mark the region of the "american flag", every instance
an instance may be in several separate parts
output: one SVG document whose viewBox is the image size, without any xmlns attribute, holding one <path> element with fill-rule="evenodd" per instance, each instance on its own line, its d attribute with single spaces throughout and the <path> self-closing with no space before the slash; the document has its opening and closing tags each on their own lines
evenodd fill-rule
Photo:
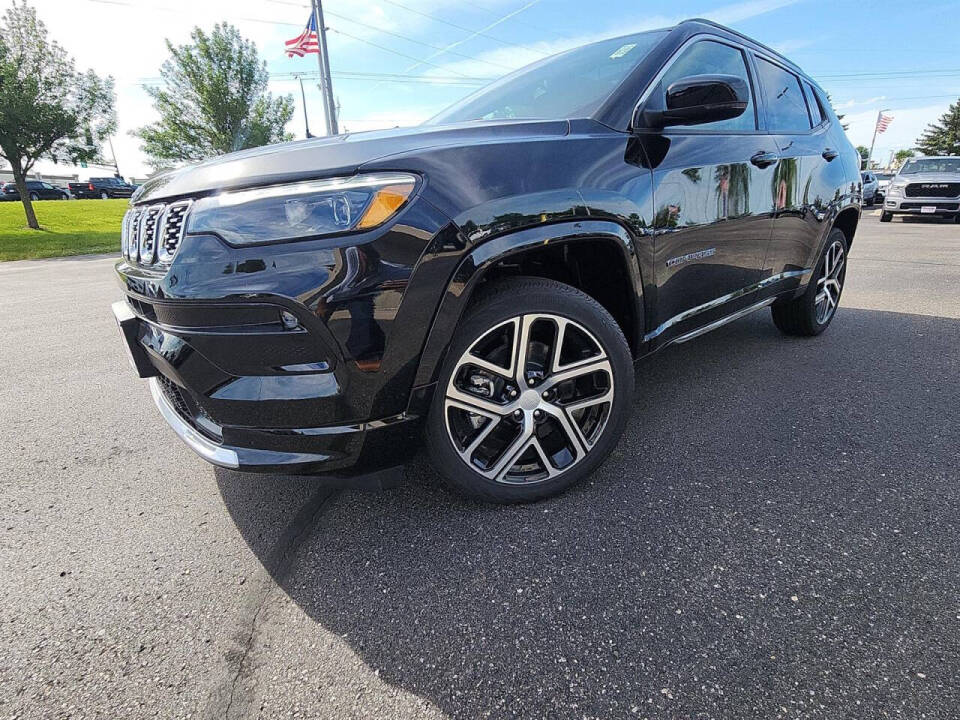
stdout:
<svg viewBox="0 0 960 720">
<path fill-rule="evenodd" d="M 880 113 L 877 120 L 876 129 L 876 133 L 882 133 L 886 130 L 893 119 L 893 116 L 884 115 L 883 113 Z"/>
<path fill-rule="evenodd" d="M 304 30 L 296 37 L 285 42 L 285 47 L 288 57 L 298 56 L 302 58 L 305 54 L 314 53 L 319 53 L 319 47 L 318 32 L 315 15 L 311 13 L 307 24 Z"/>
</svg>

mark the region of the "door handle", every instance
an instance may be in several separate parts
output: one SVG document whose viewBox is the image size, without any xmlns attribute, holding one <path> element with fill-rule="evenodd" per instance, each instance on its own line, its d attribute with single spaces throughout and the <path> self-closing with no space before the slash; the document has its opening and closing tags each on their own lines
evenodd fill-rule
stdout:
<svg viewBox="0 0 960 720">
<path fill-rule="evenodd" d="M 765 168 L 776 163 L 779 159 L 779 154 L 771 152 L 761 151 L 756 153 L 750 158 L 750 162 L 756 166 L 761 168 Z"/>
<path fill-rule="evenodd" d="M 839 156 L 839 152 L 830 148 L 826 148 L 822 153 L 822 157 L 826 160 L 831 161 Z"/>
</svg>

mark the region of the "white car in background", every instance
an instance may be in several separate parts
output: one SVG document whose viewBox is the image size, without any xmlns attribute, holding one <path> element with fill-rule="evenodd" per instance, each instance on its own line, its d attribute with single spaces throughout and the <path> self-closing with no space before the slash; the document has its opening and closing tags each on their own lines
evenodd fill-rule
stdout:
<svg viewBox="0 0 960 720">
<path fill-rule="evenodd" d="M 884 201 L 880 222 L 890 222 L 895 214 L 906 214 L 947 217 L 951 218 L 956 222 L 960 222 L 960 157 L 952 156 L 914 158 L 908 160 L 889 184 Z"/>
</svg>

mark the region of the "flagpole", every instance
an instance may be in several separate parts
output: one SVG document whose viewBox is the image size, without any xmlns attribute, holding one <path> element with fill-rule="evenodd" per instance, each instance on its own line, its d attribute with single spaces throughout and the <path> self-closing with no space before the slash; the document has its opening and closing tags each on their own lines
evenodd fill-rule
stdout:
<svg viewBox="0 0 960 720">
<path fill-rule="evenodd" d="M 298 75 L 297 77 L 301 91 L 302 101 L 304 114 L 305 128 L 306 138 L 312 138 L 313 136 L 310 132 L 307 112 L 304 88 L 303 85 L 302 76 Z"/>
<path fill-rule="evenodd" d="M 867 159 L 865 170 L 869 170 L 877 134 L 877 130 L 883 113 L 886 109 L 882 110 L 879 110 L 874 130 L 873 137 Z"/>
<path fill-rule="evenodd" d="M 326 29 L 324 23 L 322 8 L 322 0 L 311 0 L 317 27 L 319 49 L 318 62 L 320 73 L 320 85 L 324 100 L 325 114 L 327 130 L 329 135 L 338 135 L 338 126 L 332 88 L 332 79 L 330 74 L 329 61 L 326 39 Z"/>
</svg>

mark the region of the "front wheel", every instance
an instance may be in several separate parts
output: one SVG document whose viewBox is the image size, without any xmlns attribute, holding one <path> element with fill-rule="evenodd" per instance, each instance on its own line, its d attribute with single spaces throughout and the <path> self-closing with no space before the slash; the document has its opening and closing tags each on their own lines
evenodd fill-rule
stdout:
<svg viewBox="0 0 960 720">
<path fill-rule="evenodd" d="M 533 501 L 555 495 L 595 470 L 614 448 L 629 416 L 633 389 L 633 365 L 626 339 L 611 315 L 594 299 L 571 286 L 540 278 L 520 278 L 496 283 L 470 311 L 452 340 L 427 423 L 427 443 L 434 465 L 455 489 L 477 499 L 500 503 Z"/>
<path fill-rule="evenodd" d="M 883 211 L 880 217 L 880 222 L 891 222 L 893 217 L 892 213 Z"/>
<path fill-rule="evenodd" d="M 39 201 L 39 195 L 36 193 L 31 192 L 30 194 L 29 192 L 29 199 L 34 202 Z"/>
<path fill-rule="evenodd" d="M 101 191 L 100 194 L 100 198 L 104 200 L 109 199 L 109 194 L 105 191 Z"/>
<path fill-rule="evenodd" d="M 833 318 L 837 309 L 845 280 L 847 242 L 842 230 L 834 229 L 828 236 L 822 253 L 805 292 L 799 297 L 775 302 L 771 307 L 774 324 L 784 333 L 789 335 L 808 336 L 817 335 L 824 331 Z"/>
</svg>

